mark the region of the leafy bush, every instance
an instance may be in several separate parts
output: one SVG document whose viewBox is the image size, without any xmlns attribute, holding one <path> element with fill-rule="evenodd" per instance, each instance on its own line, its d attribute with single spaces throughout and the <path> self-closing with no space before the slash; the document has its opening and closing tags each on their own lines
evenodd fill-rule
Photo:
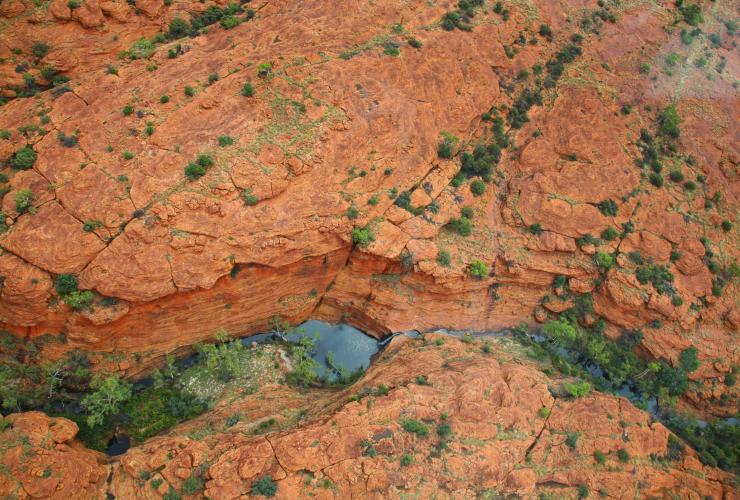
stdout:
<svg viewBox="0 0 740 500">
<path fill-rule="evenodd" d="M 125 150 L 124 152 L 123 150 L 122 156 L 124 160 L 130 160 L 134 158 L 134 154 L 131 152 L 127 150 Z"/>
<path fill-rule="evenodd" d="M 602 201 L 598 204 L 598 208 L 603 215 L 608 216 L 616 216 L 618 212 L 618 206 L 612 199 L 607 199 Z"/>
<path fill-rule="evenodd" d="M 689 347 L 681 352 L 679 356 L 679 364 L 683 370 L 684 370 L 688 373 L 691 373 L 697 370 L 700 364 L 697 356 L 698 350 L 693 347 Z"/>
<path fill-rule="evenodd" d="M 597 463 L 602 465 L 606 463 L 606 456 L 603 452 L 599 451 L 595 451 L 594 454 L 594 459 L 595 459 Z"/>
<path fill-rule="evenodd" d="M 64 296 L 64 302 L 73 309 L 77 310 L 89 307 L 95 297 L 91 291 L 74 291 Z"/>
<path fill-rule="evenodd" d="M 680 134 L 679 125 L 681 120 L 675 107 L 673 106 L 669 106 L 658 112 L 657 119 L 661 134 L 674 138 L 678 138 Z"/>
<path fill-rule="evenodd" d="M 20 170 L 26 170 L 31 169 L 37 158 L 37 155 L 30 145 L 28 145 L 16 151 L 14 155 L 10 160 L 10 165 L 14 168 Z"/>
<path fill-rule="evenodd" d="M 264 476 L 254 482 L 251 489 L 251 493 L 255 495 L 259 495 L 269 497 L 274 497 L 277 491 L 277 485 L 270 476 Z"/>
<path fill-rule="evenodd" d="M 242 22 L 241 19 L 233 15 L 229 15 L 221 19 L 220 22 L 221 26 L 226 30 L 231 29 L 237 26 Z"/>
<path fill-rule="evenodd" d="M 541 24 L 539 30 L 539 34 L 544 37 L 548 40 L 551 41 L 553 38 L 553 34 L 552 30 L 550 26 L 546 24 Z"/>
<path fill-rule="evenodd" d="M 445 267 L 449 267 L 451 263 L 451 257 L 449 252 L 445 250 L 440 250 L 437 256 L 437 263 Z"/>
<path fill-rule="evenodd" d="M 680 12 L 683 18 L 689 25 L 693 26 L 697 26 L 702 23 L 704 19 L 701 12 L 701 7 L 696 4 L 688 4 L 680 7 Z"/>
<path fill-rule="evenodd" d="M 580 398 L 588 395 L 591 389 L 591 386 L 588 382 L 582 381 L 581 382 L 571 383 L 565 383 L 564 388 L 572 398 Z"/>
<path fill-rule="evenodd" d="M 73 274 L 66 273 L 64 274 L 60 274 L 55 281 L 55 290 L 61 295 L 65 295 L 77 291 L 78 287 L 78 281 L 77 277 Z"/>
<path fill-rule="evenodd" d="M 636 268 L 636 277 L 641 284 L 645 285 L 649 283 L 652 284 L 656 291 L 661 294 L 673 294 L 675 291 L 673 284 L 674 276 L 668 269 L 666 266 L 650 264 Z"/>
<path fill-rule="evenodd" d="M 449 221 L 447 225 L 448 228 L 459 233 L 461 235 L 465 237 L 472 235 L 472 229 L 473 227 L 472 222 L 469 218 L 463 217 L 459 218 L 454 218 Z"/>
<path fill-rule="evenodd" d="M 183 483 L 182 488 L 182 492 L 187 495 L 193 495 L 203 490 L 204 486 L 203 479 L 197 475 L 191 474 Z"/>
<path fill-rule="evenodd" d="M 195 162 L 189 162 L 185 168 L 184 173 L 187 179 L 191 181 L 196 180 L 204 175 L 205 175 L 206 171 L 205 167 Z"/>
<path fill-rule="evenodd" d="M 406 431 L 415 434 L 419 437 L 423 438 L 428 436 L 429 432 L 428 428 L 425 424 L 418 420 L 410 419 L 402 420 L 401 424 L 402 428 Z"/>
<path fill-rule="evenodd" d="M 621 462 L 625 463 L 629 461 L 629 454 L 626 449 L 622 448 L 620 449 L 619 449 L 617 453 L 618 457 Z"/>
<path fill-rule="evenodd" d="M 185 96 L 189 97 L 193 97 L 195 93 L 195 91 L 193 87 L 189 85 L 188 85 L 184 87 L 184 92 Z"/>
<path fill-rule="evenodd" d="M 185 20 L 179 17 L 175 17 L 169 24 L 169 28 L 167 34 L 168 38 L 173 39 L 178 39 L 187 36 L 191 28 L 189 23 Z"/>
<path fill-rule="evenodd" d="M 612 227 L 608 227 L 608 228 L 603 231 L 602 230 L 601 237 L 602 239 L 608 241 L 613 241 L 617 237 L 619 233 Z"/>
<path fill-rule="evenodd" d="M 247 97 L 251 97 L 255 94 L 255 90 L 253 86 L 250 82 L 248 82 L 243 85 L 241 92 L 241 95 Z"/>
<path fill-rule="evenodd" d="M 576 450 L 579 434 L 574 432 L 572 433 L 568 433 L 565 442 L 566 445 L 573 450 Z"/>
<path fill-rule="evenodd" d="M 361 228 L 354 228 L 352 231 L 352 241 L 356 244 L 361 247 L 366 247 L 370 245 L 375 240 L 375 236 L 369 226 Z"/>
<path fill-rule="evenodd" d="M 480 196 L 485 192 L 486 188 L 486 186 L 484 182 L 478 179 L 477 179 L 473 181 L 472 180 L 470 187 L 471 192 L 475 196 Z"/>
<path fill-rule="evenodd" d="M 227 135 L 220 135 L 217 140 L 220 147 L 225 147 L 231 145 L 235 142 L 233 138 Z"/>
<path fill-rule="evenodd" d="M 100 377 L 94 378 L 91 384 L 91 388 L 95 391 L 83 398 L 81 403 L 88 413 L 87 422 L 90 427 L 95 427 L 101 425 L 108 416 L 119 412 L 122 405 L 132 397 L 132 385 L 116 376 L 110 376 L 104 379 Z"/>
<path fill-rule="evenodd" d="M 36 58 L 40 59 L 47 55 L 49 50 L 49 45 L 40 41 L 38 41 L 33 44 L 32 49 L 32 53 Z"/>
<path fill-rule="evenodd" d="M 409 454 L 405 454 L 401 457 L 400 462 L 401 467 L 405 467 L 409 465 L 413 462 L 413 456 Z"/>
<path fill-rule="evenodd" d="M 154 42 L 145 38 L 141 38 L 136 41 L 128 51 L 128 55 L 132 60 L 143 59 L 149 58 L 154 52 L 156 48 Z"/>
<path fill-rule="evenodd" d="M 606 272 L 614 266 L 615 260 L 614 255 L 606 252 L 602 252 L 598 251 L 594 256 L 594 260 L 596 264 L 602 272 Z"/>
<path fill-rule="evenodd" d="M 650 174 L 649 179 L 650 183 L 655 186 L 655 187 L 660 188 L 664 185 L 664 180 L 662 176 L 658 173 L 654 172 Z"/>
<path fill-rule="evenodd" d="M 469 271 L 471 276 L 478 279 L 482 279 L 486 278 L 489 274 L 489 269 L 488 265 L 481 261 L 475 259 L 470 265 Z"/>
<path fill-rule="evenodd" d="M 681 182 L 684 180 L 684 176 L 682 172 L 679 170 L 674 170 L 670 172 L 669 177 L 671 181 L 676 182 Z"/>
<path fill-rule="evenodd" d="M 32 207 L 34 199 L 34 194 L 31 190 L 26 188 L 27 189 L 21 189 L 16 192 L 14 202 L 15 200 L 15 208 L 18 213 L 21 214 L 26 212 Z"/>
<path fill-rule="evenodd" d="M 560 345 L 564 345 L 575 340 L 576 338 L 576 329 L 566 321 L 562 319 L 557 320 L 549 321 L 543 326 L 542 331 L 550 338 Z"/>
</svg>

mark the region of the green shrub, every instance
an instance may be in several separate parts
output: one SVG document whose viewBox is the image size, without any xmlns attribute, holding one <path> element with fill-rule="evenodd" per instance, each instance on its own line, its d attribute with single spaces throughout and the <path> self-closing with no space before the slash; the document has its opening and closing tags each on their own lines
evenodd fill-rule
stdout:
<svg viewBox="0 0 740 500">
<path fill-rule="evenodd" d="M 548 321 L 542 328 L 542 332 L 546 334 L 550 338 L 556 341 L 557 344 L 564 345 L 575 340 L 576 338 L 576 331 L 574 327 L 564 319 L 557 319 L 559 320 Z"/>
<path fill-rule="evenodd" d="M 124 160 L 130 160 L 134 158 L 134 154 L 131 152 L 127 150 L 125 150 L 124 152 L 123 150 L 122 156 Z"/>
<path fill-rule="evenodd" d="M 446 140 L 442 141 L 444 142 L 439 143 L 438 148 L 438 157 L 445 159 L 451 159 L 453 155 L 453 142 Z"/>
<path fill-rule="evenodd" d="M 423 438 L 428 436 L 429 432 L 428 428 L 425 424 L 418 420 L 410 419 L 402 420 L 401 424 L 402 428 L 406 431 L 415 434 L 419 437 Z"/>
<path fill-rule="evenodd" d="M 110 376 L 104 379 L 100 377 L 94 378 L 90 386 L 94 391 L 83 398 L 81 402 L 82 406 L 88 412 L 87 422 L 90 427 L 96 427 L 102 424 L 108 416 L 119 412 L 122 405 L 130 399 L 132 395 L 132 385 L 116 376 Z"/>
<path fill-rule="evenodd" d="M 246 82 L 242 88 L 241 95 L 247 97 L 251 97 L 254 95 L 255 91 L 254 87 L 250 82 Z"/>
<path fill-rule="evenodd" d="M 441 423 L 443 424 L 438 424 L 436 430 L 437 434 L 440 438 L 444 440 L 446 439 L 451 435 L 452 431 L 451 425 L 447 423 Z"/>
<path fill-rule="evenodd" d="M 599 252 L 601 251 L 595 253 L 594 260 L 595 262 L 602 272 L 606 272 L 614 266 L 615 260 L 614 255 L 606 252 Z"/>
<path fill-rule="evenodd" d="M 196 180 L 204 175 L 205 175 L 206 171 L 205 167 L 195 162 L 189 162 L 185 168 L 184 171 L 185 176 L 188 180 L 192 181 Z"/>
<path fill-rule="evenodd" d="M 195 93 L 195 91 L 193 87 L 189 85 L 188 85 L 184 87 L 184 92 L 185 96 L 189 97 L 193 97 Z"/>
<path fill-rule="evenodd" d="M 599 451 L 595 451 L 594 454 L 594 459 L 595 459 L 597 463 L 602 465 L 606 463 L 606 456 L 603 452 Z"/>
<path fill-rule="evenodd" d="M 590 493 L 588 486 L 582 484 L 577 487 L 578 497 L 579 499 L 583 499 L 588 498 L 588 497 Z"/>
<path fill-rule="evenodd" d="M 598 204 L 598 208 L 603 215 L 608 216 L 616 216 L 618 212 L 618 206 L 612 199 L 607 199 L 602 201 Z"/>
<path fill-rule="evenodd" d="M 20 170 L 26 170 L 31 169 L 37 158 L 37 155 L 30 145 L 28 145 L 16 151 L 14 155 L 10 160 L 10 165 L 14 168 Z"/>
<path fill-rule="evenodd" d="M 471 276 L 478 279 L 482 279 L 486 278 L 489 274 L 489 269 L 488 265 L 481 261 L 475 259 L 470 265 L 469 271 Z"/>
<path fill-rule="evenodd" d="M 617 454 L 620 461 L 624 463 L 628 462 L 630 457 L 626 449 L 622 448 L 623 449 L 618 450 Z"/>
<path fill-rule="evenodd" d="M 405 454 L 401 457 L 400 462 L 401 467 L 405 467 L 409 465 L 413 462 L 413 456 L 409 454 Z"/>
<path fill-rule="evenodd" d="M 154 42 L 145 38 L 141 38 L 135 42 L 129 50 L 128 53 L 129 57 L 133 60 L 149 58 L 154 52 L 156 48 Z"/>
<path fill-rule="evenodd" d="M 144 129 L 146 135 L 149 136 L 153 135 L 153 134 L 155 130 L 153 123 L 154 122 L 147 122 L 145 129 L 145 131 Z"/>
<path fill-rule="evenodd" d="M 237 26 L 241 23 L 241 19 L 233 15 L 229 15 L 221 19 L 220 22 L 221 26 L 226 30 L 231 29 Z"/>
<path fill-rule="evenodd" d="M 83 231 L 88 232 L 93 232 L 103 226 L 103 222 L 96 220 L 91 220 L 89 221 L 85 221 L 83 224 Z"/>
<path fill-rule="evenodd" d="M 375 194 L 374 194 L 368 199 L 367 203 L 372 206 L 376 206 L 379 202 L 379 197 Z"/>
<path fill-rule="evenodd" d="M 553 34 L 552 30 L 550 26 L 546 24 L 541 24 L 539 30 L 539 34 L 544 37 L 548 40 L 551 41 L 553 38 Z"/>
<path fill-rule="evenodd" d="M 635 276 L 641 284 L 645 285 L 649 283 L 661 294 L 673 294 L 675 290 L 673 284 L 674 277 L 667 267 L 659 265 L 650 264 L 636 268 Z"/>
<path fill-rule="evenodd" d="M 674 138 L 678 138 L 680 134 L 679 125 L 681 120 L 675 107 L 673 106 L 669 106 L 658 112 L 657 119 L 661 134 Z"/>
<path fill-rule="evenodd" d="M 346 210 L 345 214 L 350 220 L 354 220 L 358 218 L 360 214 L 360 213 L 359 209 L 354 205 L 352 205 Z"/>
<path fill-rule="evenodd" d="M 691 373 L 697 370 L 700 365 L 698 358 L 698 350 L 693 347 L 689 347 L 681 352 L 679 356 L 679 364 L 683 370 L 684 370 L 688 373 Z"/>
<path fill-rule="evenodd" d="M 571 383 L 565 383 L 564 388 L 572 398 L 580 398 L 585 396 L 589 394 L 591 386 L 588 382 L 582 381 L 581 382 Z"/>
<path fill-rule="evenodd" d="M 265 63 L 260 63 L 257 68 L 257 72 L 258 76 L 264 78 L 270 75 L 272 71 L 272 64 L 268 62 L 263 62 Z"/>
<path fill-rule="evenodd" d="M 413 37 L 408 40 L 409 45 L 413 47 L 418 49 L 422 47 L 422 42 L 419 40 Z"/>
<path fill-rule="evenodd" d="M 671 181 L 678 183 L 678 182 L 682 182 L 684 180 L 684 176 L 682 172 L 679 170 L 674 170 L 670 172 L 669 177 Z"/>
<path fill-rule="evenodd" d="M 577 446 L 579 435 L 578 433 L 568 433 L 565 442 L 566 445 L 573 450 L 575 450 Z"/>
<path fill-rule="evenodd" d="M 65 295 L 77 291 L 78 287 L 78 281 L 77 277 L 73 274 L 66 273 L 64 274 L 60 274 L 55 281 L 55 288 L 58 294 Z"/>
<path fill-rule="evenodd" d="M 542 406 L 538 411 L 538 415 L 542 418 L 546 418 L 550 415 L 551 411 L 550 409 L 544 406 Z"/>
<path fill-rule="evenodd" d="M 480 180 L 476 179 L 476 180 L 472 181 L 470 187 L 471 191 L 474 196 L 480 196 L 485 192 L 486 188 L 486 186 L 484 182 Z"/>
<path fill-rule="evenodd" d="M 659 174 L 654 172 L 650 174 L 649 179 L 650 183 L 655 186 L 655 187 L 660 188 L 664 185 L 664 181 L 663 177 Z"/>
<path fill-rule="evenodd" d="M 68 8 L 72 10 L 79 8 L 81 5 L 81 0 L 68 0 L 67 5 Z"/>
<path fill-rule="evenodd" d="M 91 291 L 74 291 L 64 296 L 64 302 L 73 309 L 77 310 L 89 307 L 95 297 Z"/>
<path fill-rule="evenodd" d="M 447 225 L 448 228 L 459 233 L 461 235 L 465 237 L 470 236 L 472 233 L 473 226 L 471 220 L 465 217 L 459 218 L 454 218 L 449 221 Z"/>
<path fill-rule="evenodd" d="M 693 26 L 697 26 L 704 21 L 701 11 L 701 7 L 696 4 L 688 4 L 680 7 L 680 12 L 683 18 L 689 25 Z"/>
<path fill-rule="evenodd" d="M 45 43 L 40 41 L 36 41 L 32 46 L 32 53 L 36 58 L 40 59 L 47 55 L 50 47 Z"/>
<path fill-rule="evenodd" d="M 217 73 L 213 73 L 208 75 L 208 84 L 211 85 L 219 80 L 219 76 Z"/>
<path fill-rule="evenodd" d="M 259 495 L 269 497 L 274 497 L 277 491 L 277 485 L 270 476 L 264 476 L 254 482 L 251 489 L 251 493 L 255 495 Z"/>
<path fill-rule="evenodd" d="M 437 263 L 445 267 L 449 267 L 451 263 L 451 257 L 449 252 L 445 250 L 440 250 L 437 256 Z"/>
<path fill-rule="evenodd" d="M 608 241 L 613 241 L 620 234 L 612 227 L 608 227 L 608 228 L 603 231 L 602 230 L 601 237 L 602 239 Z"/>
<path fill-rule="evenodd" d="M 179 17 L 175 17 L 170 23 L 167 35 L 170 39 L 178 39 L 187 36 L 191 28 L 189 23 L 185 20 Z"/>
<path fill-rule="evenodd" d="M 18 213 L 21 214 L 26 212 L 32 207 L 34 199 L 34 193 L 29 189 L 25 188 L 20 190 L 16 192 L 14 202 L 15 200 L 15 208 Z"/>
<path fill-rule="evenodd" d="M 530 226 L 529 226 L 528 230 L 530 233 L 538 236 L 542 234 L 543 230 L 542 225 L 539 223 L 535 223 Z"/>
<path fill-rule="evenodd" d="M 233 138 L 227 135 L 220 135 L 217 140 L 220 147 L 225 147 L 231 145 L 235 142 Z"/>
<path fill-rule="evenodd" d="M 362 228 L 354 228 L 352 231 L 352 239 L 353 243 L 361 247 L 366 247 L 370 245 L 375 240 L 375 236 L 370 228 L 367 226 Z"/>
<path fill-rule="evenodd" d="M 182 492 L 187 495 L 193 495 L 203 490 L 204 486 L 203 479 L 197 475 L 191 474 L 183 483 L 182 488 Z"/>
<path fill-rule="evenodd" d="M 10 132 L 8 130 L 4 129 L 3 129 L 1 130 L 0 131 L 0 139 L 7 140 L 9 140 L 11 136 Z"/>
</svg>

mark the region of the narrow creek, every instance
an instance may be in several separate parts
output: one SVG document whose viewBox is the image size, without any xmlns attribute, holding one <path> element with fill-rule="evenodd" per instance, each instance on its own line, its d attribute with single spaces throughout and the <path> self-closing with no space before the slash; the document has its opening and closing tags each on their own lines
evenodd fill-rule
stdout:
<svg viewBox="0 0 740 500">
<path fill-rule="evenodd" d="M 311 338 L 313 348 L 310 355 L 315 362 L 318 377 L 327 383 L 348 379 L 347 375 L 368 369 L 374 358 L 394 338 L 401 335 L 416 337 L 422 336 L 422 332 L 414 330 L 395 333 L 380 341 L 347 324 L 332 324 L 317 320 L 309 320 L 294 328 L 284 331 L 274 331 L 256 334 L 233 341 L 242 343 L 246 348 L 258 344 L 280 344 L 289 346 L 299 343 L 303 337 Z M 656 419 L 661 420 L 661 414 L 656 397 L 642 395 L 634 383 L 628 382 L 618 386 L 610 383 L 604 376 L 604 371 L 592 362 L 583 359 L 579 353 L 558 346 L 556 350 L 559 356 L 582 369 L 593 378 L 602 380 L 600 389 L 629 399 L 633 404 L 646 410 Z M 551 339 L 538 333 L 522 333 L 507 329 L 499 331 L 464 331 L 441 329 L 433 329 L 434 332 L 456 337 L 470 337 L 481 340 L 497 338 L 514 338 L 518 335 L 522 335 L 529 340 L 541 345 L 552 345 Z M 106 451 L 107 455 L 114 456 L 126 453 L 132 442 L 124 428 L 110 439 Z M 202 354 L 196 353 L 178 360 L 174 366 L 183 371 L 195 365 L 201 360 Z M 146 378 L 134 382 L 134 393 L 138 393 L 152 386 L 153 378 Z M 737 425 L 737 418 L 723 419 L 727 424 Z M 699 426 L 707 426 L 706 422 L 699 420 Z"/>
</svg>

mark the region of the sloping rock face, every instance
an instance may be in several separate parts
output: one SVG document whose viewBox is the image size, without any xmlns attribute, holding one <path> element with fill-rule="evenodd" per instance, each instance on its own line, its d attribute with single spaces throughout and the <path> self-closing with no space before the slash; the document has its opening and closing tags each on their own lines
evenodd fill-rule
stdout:
<svg viewBox="0 0 740 500">
<path fill-rule="evenodd" d="M 104 496 L 109 469 L 104 456 L 100 453 L 86 449 L 74 440 L 78 431 L 77 424 L 63 418 L 51 418 L 40 412 L 28 412 L 9 415 L 0 421 L 0 462 L 4 471 L 0 476 L 0 494 L 4 498 L 16 498 L 20 499 L 35 498 L 69 499 L 74 498 L 99 498 Z"/>
<path fill-rule="evenodd" d="M 339 393 L 291 395 L 281 388 L 266 388 L 243 401 L 217 406 L 216 410 L 127 452 L 114 467 L 109 491 L 119 498 L 157 498 L 171 490 L 182 491 L 185 479 L 197 477 L 207 498 L 229 499 L 251 494 L 256 481 L 268 476 L 277 483 L 277 498 L 380 498 L 429 497 L 470 498 L 495 494 L 529 496 L 545 493 L 573 499 L 582 491 L 622 498 L 665 496 L 729 498 L 736 494 L 726 473 L 701 465 L 689 448 L 673 460 L 662 458 L 667 454 L 669 431 L 624 399 L 595 394 L 576 400 L 554 399 L 559 380 L 549 379 L 531 363 L 520 361 L 520 348 L 506 340 L 492 342 L 484 353 L 480 343 L 465 343 L 451 337 L 428 335 L 421 339 L 397 337 L 356 385 Z M 273 418 L 286 430 L 262 434 L 258 424 Z M 243 418 L 230 428 L 224 421 L 236 411 Z M 596 452 L 604 453 L 605 463 L 599 464 L 594 457 Z"/>
<path fill-rule="evenodd" d="M 0 157 L 5 161 L 2 208 L 7 229 L 0 237 L 0 321 L 5 329 L 30 339 L 62 332 L 67 342 L 46 347 L 41 357 L 49 360 L 75 348 L 119 355 L 117 368 L 131 374 L 145 371 L 162 356 L 210 338 L 221 326 L 237 337 L 265 329 L 276 315 L 295 322 L 312 317 L 347 321 L 379 336 L 395 330 L 443 327 L 491 329 L 540 320 L 560 311 L 554 304 L 541 308 L 556 276 L 567 276 L 570 294 L 593 294 L 593 312 L 608 321 L 607 334 L 616 337 L 621 329 L 643 330 L 642 353 L 674 362 L 686 347 L 697 347 L 702 362 L 691 397 L 695 405 L 712 413 L 731 414 L 737 410 L 737 390 L 724 379 L 739 362 L 737 280 L 729 269 L 738 256 L 737 93 L 738 55 L 722 22 L 735 14 L 726 1 L 704 11 L 706 31 L 722 31 L 719 44 L 700 36 L 688 50 L 678 36 L 679 14 L 672 5 L 610 5 L 615 22 L 583 24 L 583 2 L 516 3 L 502 16 L 486 4 L 473 19 L 472 31 L 440 29 L 439 21 L 454 2 L 359 2 L 354 9 L 328 1 L 267 1 L 255 7 L 255 18 L 228 30 L 213 24 L 206 35 L 166 42 L 133 61 L 116 55 L 168 26 L 175 17 L 189 18 L 213 4 L 205 2 L 84 2 L 79 9 L 57 0 L 41 6 L 21 1 L 3 2 L 1 13 L 8 20 L 0 46 L 0 83 L 9 102 L 0 108 Z M 483 196 L 472 195 L 469 182 L 457 186 L 458 159 L 439 159 L 437 151 L 443 132 L 460 138 L 455 151 L 492 134 L 486 113 L 507 111 L 546 64 L 580 30 L 586 33 L 580 55 L 510 136 L 515 146 L 506 149 Z M 642 128 L 655 131 L 656 112 L 674 102 L 681 118 L 678 154 L 662 167 L 665 185 L 659 189 L 634 163 L 642 155 L 636 144 Z M 674 300 L 635 279 L 635 253 L 673 273 Z M 95 292 L 91 307 L 71 309 L 52 286 L 59 274 L 76 274 L 81 289 Z M 24 73 L 42 83 L 44 66 L 51 66 L 72 81 L 26 99 L 14 88 L 31 86 Z M 473 233 L 466 238 L 444 227 L 465 205 L 473 208 Z M 183 169 L 204 153 L 214 160 L 203 177 L 189 181 Z M 29 171 L 10 167 L 16 152 L 29 145 L 37 156 Z M 597 248 L 576 239 L 630 227 Z M 593 261 L 595 252 L 620 252 L 613 267 L 605 273 Z M 352 229 L 370 228 L 375 240 L 365 247 L 353 245 Z M 491 273 L 478 281 L 468 274 L 475 260 L 488 264 Z M 33 41 L 45 42 L 50 48 L 41 58 L 34 54 Z M 15 203 L 28 189 L 34 194 L 30 208 Z M 694 186 L 666 180 L 675 169 Z M 409 191 L 408 211 L 394 199 Z M 553 38 L 539 34 L 541 23 L 552 27 Z M 606 199 L 616 202 L 615 211 L 598 209 Z M 437 259 L 441 251 L 450 252 L 449 266 Z M 241 95 L 246 82 L 253 86 L 252 96 Z"/>
</svg>

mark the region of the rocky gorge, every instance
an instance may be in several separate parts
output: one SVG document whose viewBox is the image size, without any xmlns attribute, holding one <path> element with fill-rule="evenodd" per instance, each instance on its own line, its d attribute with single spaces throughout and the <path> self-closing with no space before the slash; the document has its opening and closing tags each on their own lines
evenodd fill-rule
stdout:
<svg viewBox="0 0 740 500">
<path fill-rule="evenodd" d="M 364 375 L 342 388 L 290 383 L 294 359 L 239 400 L 215 398 L 204 411 L 145 439 L 113 462 L 73 441 L 79 423 L 28 411 L 45 409 L 44 390 L 82 394 L 96 373 L 136 380 L 224 332 L 234 339 L 313 319 L 349 324 L 380 340 L 400 331 L 468 330 L 476 332 L 515 328 L 539 332 L 598 367 L 607 381 L 629 380 L 667 407 L 709 420 L 737 415 L 738 327 L 738 122 L 737 11 L 731 2 L 575 1 L 302 1 L 247 2 L 3 0 L 0 4 L 0 194 L 0 309 L 4 445 L 0 492 L 18 497 L 176 498 L 179 494 L 233 499 L 254 492 L 256 481 L 277 496 L 399 497 L 590 496 L 734 496 L 736 465 L 667 424 L 679 437 L 627 400 L 606 392 L 575 396 L 557 388 L 585 374 L 525 343 L 395 338 Z M 239 412 L 239 424 L 223 424 Z"/>
</svg>

